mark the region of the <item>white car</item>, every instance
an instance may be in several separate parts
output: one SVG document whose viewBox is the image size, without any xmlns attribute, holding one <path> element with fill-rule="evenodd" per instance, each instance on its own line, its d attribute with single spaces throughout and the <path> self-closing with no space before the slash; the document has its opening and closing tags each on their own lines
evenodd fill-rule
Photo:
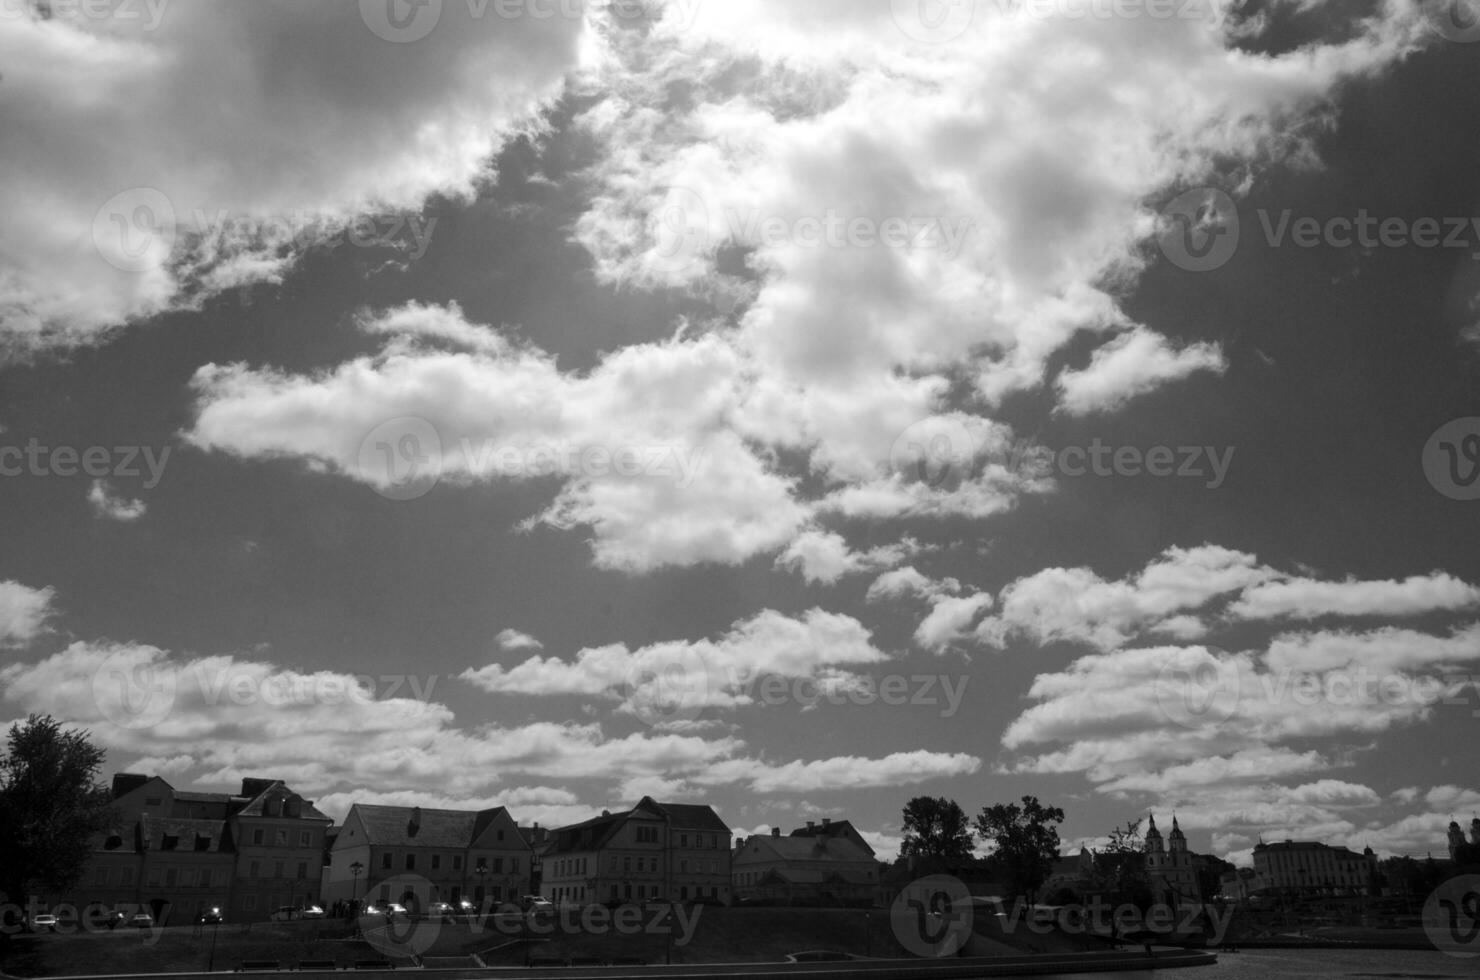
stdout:
<svg viewBox="0 0 1480 980">
<path fill-rule="evenodd" d="M 301 914 L 302 918 L 309 919 L 321 919 L 325 917 L 326 913 L 322 907 L 315 905 L 310 905 L 301 910 Z"/>
<path fill-rule="evenodd" d="M 535 895 L 524 895 L 520 901 L 525 912 L 532 914 L 553 914 L 556 910 L 555 905 L 548 899 Z"/>
<path fill-rule="evenodd" d="M 56 929 L 59 921 L 57 915 L 50 913 L 39 913 L 32 917 L 28 926 L 30 931 L 35 932 L 47 931 Z"/>
</svg>

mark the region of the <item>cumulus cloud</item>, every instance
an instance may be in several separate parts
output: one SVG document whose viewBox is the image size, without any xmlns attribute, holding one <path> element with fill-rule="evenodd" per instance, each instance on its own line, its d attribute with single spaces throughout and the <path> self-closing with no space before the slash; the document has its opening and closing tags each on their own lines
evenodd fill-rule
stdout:
<svg viewBox="0 0 1480 980">
<path fill-rule="evenodd" d="M 812 530 L 800 534 L 777 559 L 778 567 L 797 569 L 808 582 L 833 584 L 845 576 L 892 567 L 920 552 L 922 547 L 911 538 L 892 545 L 883 545 L 864 552 L 854 552 L 842 535 L 830 531 Z"/>
<path fill-rule="evenodd" d="M 621 644 L 581 650 L 572 661 L 537 656 L 511 667 L 494 664 L 465 671 L 460 679 L 491 693 L 544 696 L 567 695 L 601 696 L 619 702 L 618 710 L 647 717 L 662 704 L 671 702 L 680 720 L 693 721 L 705 708 L 728 709 L 755 704 L 754 687 L 764 677 L 811 680 L 829 686 L 856 684 L 862 680 L 839 667 L 886 661 L 887 655 L 872 645 L 869 631 L 851 617 L 815 609 L 796 619 L 768 609 L 735 625 L 717 640 L 670 641 L 633 649 Z"/>
<path fill-rule="evenodd" d="M 69 16 L 56 4 L 50 17 L 24 5 L 0 21 L 0 62 L 5 63 L 9 138 L 0 151 L 6 177 L 0 198 L 7 220 L 0 236 L 0 331 L 11 349 L 89 341 L 122 322 L 193 302 L 216 290 L 280 277 L 296 255 L 318 241 L 348 240 L 345 224 L 360 214 L 384 216 L 418 210 L 431 194 L 469 195 L 496 149 L 560 92 L 567 71 L 577 64 L 585 26 L 579 17 L 474 17 L 464 4 L 446 4 L 437 28 L 414 43 L 391 44 L 374 32 L 356 4 L 202 2 L 107 6 L 108 16 Z M 102 89 L 85 80 L 102 75 L 112 80 Z"/>
<path fill-rule="evenodd" d="M 0 647 L 20 647 L 28 644 L 46 631 L 46 624 L 54 611 L 52 603 L 55 598 L 55 590 L 50 587 L 35 589 L 13 580 L 0 581 Z"/>
<path fill-rule="evenodd" d="M 1325 616 L 1382 617 L 1414 616 L 1437 611 L 1451 612 L 1475 607 L 1480 601 L 1480 588 L 1439 571 L 1428 575 L 1414 575 L 1403 580 L 1326 582 L 1300 576 L 1251 586 L 1229 609 L 1233 615 L 1250 619 L 1273 619 L 1277 618 L 1314 619 Z"/>
<path fill-rule="evenodd" d="M 558 816 L 574 806 L 573 783 L 593 782 L 618 788 L 640 780 L 670 780 L 675 785 L 738 785 L 762 793 L 783 792 L 799 785 L 836 788 L 884 785 L 974 771 L 981 761 L 969 756 L 921 751 L 877 758 L 843 757 L 773 762 L 744 755 L 745 743 L 732 735 L 714 738 L 659 732 L 610 737 L 598 723 L 532 722 L 515 728 L 492 724 L 472 729 L 458 726 L 450 708 L 436 698 L 435 676 L 367 679 L 335 671 L 303 671 L 233 656 L 177 657 L 150 645 L 78 642 L 38 662 L 0 667 L 0 704 L 15 715 L 46 712 L 92 730 L 111 749 L 136 756 L 139 769 L 166 771 L 199 784 L 221 784 L 269 771 L 304 791 L 342 802 L 370 785 L 386 800 L 433 798 L 451 804 L 524 801 Z M 808 656 L 794 644 L 789 656 Z"/>
<path fill-rule="evenodd" d="M 1088 568 L 1049 568 L 1006 585 L 1000 595 L 1000 613 L 981 622 L 976 634 L 985 642 L 1001 648 L 1015 635 L 1040 643 L 1073 641 L 1105 649 L 1117 648 L 1144 631 L 1156 630 L 1187 635 L 1199 632 L 1198 622 L 1183 615 L 1202 608 L 1213 600 L 1274 576 L 1275 571 L 1259 564 L 1255 556 L 1214 545 L 1191 548 L 1172 547 L 1138 573 L 1120 581 L 1107 581 Z"/>
<path fill-rule="evenodd" d="M 1123 334 L 1096 351 L 1088 367 L 1080 371 L 1068 370 L 1061 374 L 1056 384 L 1062 409 L 1069 414 L 1084 415 L 1116 410 L 1135 397 L 1199 372 L 1224 373 L 1227 365 L 1220 348 L 1215 344 L 1199 343 L 1176 349 L 1163 337 L 1142 327 Z"/>
<path fill-rule="evenodd" d="M 87 498 L 97 518 L 127 523 L 139 520 L 147 513 L 147 505 L 143 500 L 126 498 L 115 491 L 105 480 L 95 479 L 91 485 Z"/>
<path fill-rule="evenodd" d="M 543 644 L 535 637 L 512 628 L 506 628 L 499 633 L 495 640 L 501 650 L 508 651 L 543 649 Z"/>
</svg>

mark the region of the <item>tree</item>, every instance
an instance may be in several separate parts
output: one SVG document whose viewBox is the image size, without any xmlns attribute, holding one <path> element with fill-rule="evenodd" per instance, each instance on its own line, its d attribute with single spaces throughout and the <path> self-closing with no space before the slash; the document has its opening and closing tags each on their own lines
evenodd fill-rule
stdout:
<svg viewBox="0 0 1480 980">
<path fill-rule="evenodd" d="M 1001 804 L 983 807 L 976 821 L 976 831 L 982 838 L 995 844 L 994 858 L 1005 878 L 1011 892 L 1032 901 L 1039 888 L 1048 877 L 1059 855 L 1060 839 L 1054 825 L 1062 823 L 1065 814 L 1059 807 L 1043 807 L 1035 796 L 1023 796 L 1021 804 Z"/>
<path fill-rule="evenodd" d="M 1128 905 L 1145 911 L 1153 902 L 1153 895 L 1146 869 L 1144 842 L 1141 831 L 1141 819 L 1127 822 L 1123 829 L 1118 826 L 1111 831 L 1106 845 L 1097 857 L 1093 873 L 1092 890 L 1103 900 L 1117 907 Z"/>
<path fill-rule="evenodd" d="M 0 888 L 12 902 L 21 902 L 36 890 L 66 892 L 79 882 L 90 855 L 92 838 L 111 824 L 114 818 L 108 788 L 95 781 L 106 753 L 92 744 L 87 731 L 64 731 L 61 724 L 49 716 L 32 715 L 24 724 L 13 724 L 8 733 L 6 753 L 0 757 Z"/>
<path fill-rule="evenodd" d="M 973 842 L 966 812 L 956 803 L 949 799 L 920 796 L 910 799 L 903 810 L 903 824 L 904 838 L 899 851 L 904 858 L 917 857 L 936 860 L 963 861 L 972 859 Z"/>
</svg>

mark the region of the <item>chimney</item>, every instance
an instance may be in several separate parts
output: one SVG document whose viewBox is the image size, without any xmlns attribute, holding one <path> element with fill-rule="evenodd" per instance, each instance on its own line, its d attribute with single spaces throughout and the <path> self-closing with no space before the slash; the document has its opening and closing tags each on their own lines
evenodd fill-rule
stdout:
<svg viewBox="0 0 1480 980">
<path fill-rule="evenodd" d="M 809 832 L 815 831 L 815 822 L 810 820 L 807 823 L 807 828 Z"/>
<path fill-rule="evenodd" d="M 771 829 L 771 833 L 772 837 L 781 837 L 781 828 L 778 826 L 773 826 Z"/>
<path fill-rule="evenodd" d="M 831 821 L 829 817 L 823 817 L 821 821 L 822 827 L 826 830 L 830 825 Z"/>
<path fill-rule="evenodd" d="M 415 837 L 420 828 L 422 812 L 420 807 L 417 806 L 412 809 L 411 815 L 408 821 L 407 830 L 408 837 Z"/>
<path fill-rule="evenodd" d="M 610 813 L 609 809 L 603 809 L 602 814 L 602 818 L 610 817 L 611 813 Z"/>
</svg>

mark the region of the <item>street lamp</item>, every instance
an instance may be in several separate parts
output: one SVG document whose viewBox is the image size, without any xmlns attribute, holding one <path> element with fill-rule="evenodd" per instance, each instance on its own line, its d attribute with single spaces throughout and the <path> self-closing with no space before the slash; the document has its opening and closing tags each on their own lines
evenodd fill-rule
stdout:
<svg viewBox="0 0 1480 980">
<path fill-rule="evenodd" d="M 488 903 L 488 899 L 486 881 L 489 871 L 489 867 L 485 859 L 480 859 L 477 863 L 474 870 L 479 877 L 480 882 L 478 899 L 480 906 L 488 905 L 486 906 L 492 910 L 492 905 Z"/>
<path fill-rule="evenodd" d="M 357 906 L 359 901 L 358 884 L 358 879 L 364 869 L 364 865 L 360 861 L 355 861 L 350 866 L 353 881 L 352 890 L 352 904 Z"/>
</svg>

